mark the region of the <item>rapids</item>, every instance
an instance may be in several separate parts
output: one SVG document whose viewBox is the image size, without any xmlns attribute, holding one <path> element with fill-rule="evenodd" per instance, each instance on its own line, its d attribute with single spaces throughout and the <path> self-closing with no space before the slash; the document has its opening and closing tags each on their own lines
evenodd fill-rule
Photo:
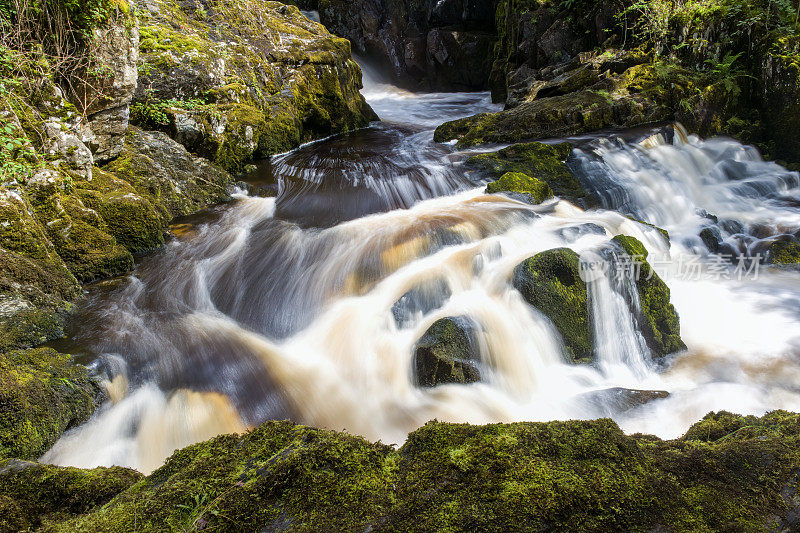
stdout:
<svg viewBox="0 0 800 533">
<path fill-rule="evenodd" d="M 800 279 L 797 271 L 760 268 L 742 274 L 737 265 L 707 253 L 697 232 L 712 225 L 723 238 L 723 250 L 753 257 L 775 235 L 800 229 L 798 175 L 761 159 L 755 150 L 726 139 L 703 140 L 680 131 L 668 140 L 660 133 L 578 139 L 570 163 L 584 184 L 600 197 L 604 208 L 585 211 L 558 199 L 534 207 L 502 196 L 483 194 L 484 183 L 463 169 L 468 152 L 432 142 L 432 128 L 448 119 L 494 109 L 487 94 L 412 94 L 378 82 L 367 70 L 364 94 L 383 120 L 366 129 L 311 143 L 262 163 L 255 183 L 277 187 L 275 199 L 237 193 L 235 201 L 175 226 L 176 237 L 161 251 L 140 260 L 132 276 L 96 284 L 61 348 L 78 354 L 106 377 L 110 400 L 85 424 L 64 435 L 42 461 L 85 467 L 117 464 L 151 472 L 175 449 L 221 433 L 239 431 L 270 418 L 283 418 L 401 444 L 407 433 L 431 419 L 477 423 L 612 416 L 624 430 L 675 438 L 711 409 L 758 414 L 777 408 L 800 410 Z M 590 308 L 598 356 L 597 366 L 565 364 L 560 336 L 545 317 L 527 304 L 509 282 L 514 265 L 538 252 L 563 245 L 575 249 L 586 264 L 603 266 L 588 277 Z M 605 244 L 620 232 L 637 237 L 646 245 L 656 268 L 670 287 L 688 350 L 656 366 L 623 300 L 633 281 L 614 276 L 616 265 Z M 413 345 L 436 319 L 465 314 L 478 324 L 483 382 L 421 389 L 412 385 L 411 362 Z M 610 397 L 590 393 L 614 387 L 670 391 L 670 396 L 625 411 Z M 658 231 L 621 213 L 668 229 L 672 246 Z"/>
</svg>

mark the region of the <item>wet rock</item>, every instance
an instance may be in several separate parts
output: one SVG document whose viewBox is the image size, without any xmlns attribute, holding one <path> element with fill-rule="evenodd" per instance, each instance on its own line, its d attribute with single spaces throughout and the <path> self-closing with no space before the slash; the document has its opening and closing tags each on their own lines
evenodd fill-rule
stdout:
<svg viewBox="0 0 800 533">
<path fill-rule="evenodd" d="M 631 310 L 636 318 L 638 327 L 644 337 L 654 359 L 658 359 L 675 352 L 685 350 L 686 346 L 680 336 L 680 326 L 678 314 L 670 300 L 670 292 L 669 288 L 647 262 L 648 253 L 643 244 L 631 236 L 619 235 L 611 239 L 628 255 L 630 259 L 638 264 L 639 268 L 634 270 L 638 275 L 635 281 L 639 299 L 639 307 L 632 306 Z"/>
<path fill-rule="evenodd" d="M 0 516 L 4 516 L 13 523 L 20 525 L 18 529 L 3 529 L 3 531 L 14 531 L 33 530 L 53 521 L 60 521 L 86 513 L 105 504 L 118 494 L 127 489 L 143 477 L 140 473 L 123 467 L 100 468 L 89 470 L 67 467 L 61 467 L 14 459 L 0 460 L 0 511 L 5 510 Z M 0 529 L 4 525 L 0 518 Z"/>
<path fill-rule="evenodd" d="M 580 257 L 569 248 L 559 248 L 545 251 L 527 259 L 515 267 L 511 283 L 522 295 L 525 300 L 548 318 L 563 337 L 567 358 L 574 363 L 587 363 L 593 361 L 593 344 L 587 306 L 587 287 L 580 275 Z"/>
<path fill-rule="evenodd" d="M 584 402 L 598 404 L 610 412 L 615 413 L 620 413 L 640 406 L 655 400 L 669 397 L 668 391 L 654 390 L 641 390 L 618 387 L 610 388 L 586 393 L 579 395 L 579 401 Z"/>
<path fill-rule="evenodd" d="M 706 248 L 712 253 L 719 253 L 722 242 L 722 236 L 718 228 L 714 226 L 710 226 L 702 229 L 699 233 L 699 236 Z"/>
<path fill-rule="evenodd" d="M 248 161 L 291 149 L 305 142 L 367 125 L 375 116 L 359 92 L 361 85 L 360 69 L 350 56 L 350 43 L 328 33 L 323 26 L 308 19 L 295 7 L 262 0 L 247 5 L 221 0 L 202 2 L 195 0 L 174 4 L 164 0 L 152 0 L 140 14 L 140 77 L 132 108 L 132 122 L 146 128 L 163 130 L 191 150 L 217 163 L 228 171 L 239 172 Z"/>
<path fill-rule="evenodd" d="M 99 385 L 90 376 L 86 368 L 73 363 L 70 356 L 62 354 L 48 348 L 38 348 L 29 350 L 8 352 L 0 356 L 0 448 L 0 458 L 13 457 L 27 459 L 35 459 L 44 453 L 64 431 L 85 421 L 94 411 L 102 395 Z"/>
<path fill-rule="evenodd" d="M 540 143 L 515 144 L 499 151 L 475 155 L 467 160 L 466 167 L 488 178 L 498 179 L 508 172 L 523 174 L 547 185 L 553 194 L 583 206 L 597 206 L 598 200 L 584 188 L 565 163 L 571 152 L 571 144 L 561 143 L 552 145 Z M 507 178 L 508 184 L 490 184 L 487 188 L 487 192 L 500 192 L 505 187 L 511 187 L 511 180 Z M 547 198 L 547 191 L 540 187 L 539 196 Z"/>
<path fill-rule="evenodd" d="M 414 350 L 414 373 L 416 384 L 421 387 L 433 387 L 440 384 L 451 383 L 471 383 L 480 381 L 479 356 L 475 343 L 471 337 L 474 327 L 467 317 L 448 317 L 436 321 L 416 344 Z"/>
<path fill-rule="evenodd" d="M 794 265 L 800 263 L 800 239 L 791 235 L 781 235 L 768 246 L 766 253 L 765 262 L 769 264 L 780 265 Z"/>
<path fill-rule="evenodd" d="M 439 279 L 423 282 L 417 284 L 399 298 L 393 305 L 391 309 L 392 314 L 397 325 L 400 328 L 406 327 L 414 323 L 414 319 L 440 307 L 451 296 L 451 291 L 446 281 Z"/>
</svg>

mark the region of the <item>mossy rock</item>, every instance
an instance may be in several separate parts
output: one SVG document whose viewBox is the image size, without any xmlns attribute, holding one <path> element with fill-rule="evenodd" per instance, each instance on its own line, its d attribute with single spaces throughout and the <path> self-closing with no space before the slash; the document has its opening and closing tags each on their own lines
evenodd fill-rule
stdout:
<svg viewBox="0 0 800 533">
<path fill-rule="evenodd" d="M 632 260 L 639 264 L 638 275 L 636 285 L 639 298 L 640 312 L 636 318 L 641 332 L 651 352 L 652 357 L 658 359 L 675 352 L 685 350 L 686 346 L 680 336 L 680 326 L 678 314 L 674 307 L 670 302 L 670 289 L 647 262 L 648 252 L 642 243 L 633 237 L 622 235 L 618 235 L 612 239 Z"/>
<path fill-rule="evenodd" d="M 3 529 L 0 520 L 0 531 L 18 531 L 36 528 L 83 514 L 101 506 L 142 478 L 142 474 L 123 467 L 98 468 L 90 470 L 49 465 L 15 459 L 0 460 L 0 511 L 6 505 L 15 524 L 25 524 L 18 529 Z"/>
<path fill-rule="evenodd" d="M 553 193 L 548 184 L 536 178 L 520 172 L 506 172 L 497 180 L 488 184 L 486 190 L 487 193 L 506 193 L 520 196 L 531 203 L 537 204 L 542 202 L 547 199 L 552 198 Z"/>
<path fill-rule="evenodd" d="M 546 198 L 549 191 L 530 179 L 542 182 L 550 189 L 550 195 L 554 194 L 570 201 L 587 207 L 598 205 L 598 200 L 594 195 L 585 190 L 565 162 L 570 156 L 573 147 L 568 143 L 548 144 L 535 142 L 512 145 L 499 151 L 480 154 L 470 157 L 466 163 L 466 167 L 496 180 L 501 179 L 505 173 L 513 173 L 514 180 L 507 176 L 503 182 L 487 185 L 487 192 L 499 192 L 503 189 L 535 195 Z M 515 174 L 525 174 L 530 180 L 523 180 Z M 533 190 L 525 191 L 526 187 Z"/>
<path fill-rule="evenodd" d="M 191 150 L 214 161 L 230 172 L 240 172 L 250 160 L 289 150 L 304 142 L 365 126 L 376 117 L 360 93 L 361 71 L 350 55 L 350 43 L 327 32 L 323 26 L 308 19 L 295 7 L 264 0 L 256 0 L 247 6 L 225 0 L 208 0 L 200 10 L 193 2 L 174 3 L 168 0 L 155 0 L 139 12 L 141 24 L 139 87 L 134 98 L 132 120 L 136 125 L 163 130 Z"/>
<path fill-rule="evenodd" d="M 48 348 L 36 348 L 30 350 L 11 352 L 0 355 L 0 458 L 14 457 L 24 459 L 35 459 L 51 447 L 63 432 L 85 421 L 93 413 L 101 395 L 100 387 L 85 367 L 73 363 L 71 357 Z"/>
<path fill-rule="evenodd" d="M 777 238 L 774 242 L 769 245 L 765 259 L 767 263 L 777 265 L 794 265 L 800 263 L 800 240 L 793 236 L 788 235 L 784 235 Z"/>
<path fill-rule="evenodd" d="M 340 433 L 271 421 L 243 435 L 226 435 L 179 450 L 160 468 L 105 504 L 75 518 L 50 523 L 48 530 L 76 532 L 208 529 L 214 531 L 582 531 L 593 532 L 620 531 L 791 531 L 797 524 L 796 476 L 800 465 L 800 415 L 777 410 L 760 418 L 713 412 L 689 430 L 684 437 L 666 441 L 647 435 L 625 435 L 612 420 L 474 425 L 431 422 L 411 433 L 399 449 Z M 17 508 L 28 509 L 24 500 Z"/>
<path fill-rule="evenodd" d="M 433 387 L 440 384 L 451 383 L 471 383 L 480 381 L 480 372 L 478 366 L 480 359 L 476 344 L 472 338 L 474 327 L 467 317 L 446 317 L 434 322 L 414 347 L 414 377 L 417 385 L 423 387 Z"/>
<path fill-rule="evenodd" d="M 572 363 L 587 363 L 593 361 L 593 342 L 587 306 L 587 291 L 586 284 L 580 274 L 580 259 L 577 253 L 567 248 L 558 248 L 545 251 L 527 259 L 515 267 L 511 283 L 522 295 L 527 302 L 536 308 L 550 320 L 563 338 L 567 357 Z"/>
</svg>

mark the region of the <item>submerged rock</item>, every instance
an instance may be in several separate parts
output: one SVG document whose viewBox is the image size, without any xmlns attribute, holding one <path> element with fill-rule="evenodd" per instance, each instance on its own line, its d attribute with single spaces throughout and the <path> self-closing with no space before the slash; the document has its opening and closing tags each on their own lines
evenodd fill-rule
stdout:
<svg viewBox="0 0 800 533">
<path fill-rule="evenodd" d="M 495 152 L 484 153 L 470 157 L 466 163 L 467 168 L 477 172 L 486 177 L 497 180 L 507 173 L 521 173 L 533 179 L 527 184 L 509 178 L 488 185 L 487 192 L 498 192 L 509 191 L 530 194 L 540 202 L 553 194 L 585 207 L 597 205 L 597 200 L 591 193 L 587 192 L 565 163 L 570 156 L 572 148 L 569 143 L 548 144 L 540 143 L 526 143 L 513 145 Z M 548 196 L 547 190 L 532 180 L 544 183 L 551 191 Z M 522 190 L 530 187 L 533 190 Z"/>
<path fill-rule="evenodd" d="M 478 366 L 480 356 L 472 336 L 474 327 L 467 317 L 449 317 L 436 320 L 416 344 L 414 350 L 414 376 L 417 385 L 423 387 L 433 387 L 440 384 L 451 383 L 470 383 L 480 381 L 480 372 Z"/>
<path fill-rule="evenodd" d="M 11 352 L 0 355 L 0 458 L 14 457 L 24 459 L 35 459 L 51 447 L 63 432 L 85 421 L 94 411 L 103 394 L 97 382 L 91 378 L 86 368 L 73 363 L 71 357 L 47 348 L 37 348 L 28 350 Z"/>
<path fill-rule="evenodd" d="M 520 292 L 527 302 L 536 308 L 550 320 L 563 338 L 566 354 L 572 363 L 585 363 L 593 361 L 593 344 L 587 305 L 587 291 L 586 284 L 580 276 L 580 259 L 577 253 L 567 248 L 559 248 L 542 252 L 520 263 L 513 271 L 512 285 Z"/>
<path fill-rule="evenodd" d="M 669 398 L 669 392 L 660 390 L 645 390 L 631 389 L 619 387 L 611 388 L 590 392 L 579 395 L 578 398 L 581 403 L 585 402 L 599 404 L 606 410 L 612 413 L 620 413 L 640 406 L 655 400 Z"/>
<path fill-rule="evenodd" d="M 49 531 L 159 531 L 167 524 L 174 529 L 200 529 L 216 531 L 571 531 L 755 531 L 790 530 L 799 507 L 794 495 L 800 460 L 795 452 L 800 443 L 800 415 L 776 411 L 759 418 L 721 412 L 708 414 L 681 438 L 665 441 L 649 435 L 625 435 L 612 420 L 474 425 L 431 422 L 411 433 L 400 449 L 341 433 L 270 421 L 243 435 L 224 435 L 177 451 L 163 466 L 101 506 L 107 495 L 135 478 L 122 471 L 84 471 L 87 480 L 106 477 L 118 480 L 99 498 L 90 490 L 83 505 L 91 510 L 75 518 L 69 516 L 81 508 L 64 505 L 64 515 L 47 517 Z M 18 508 L 37 510 L 34 491 L 16 495 L 19 484 L 0 483 L 0 504 L 14 502 Z M 72 475 L 76 470 L 58 469 L 50 483 L 55 491 L 61 476 Z"/>
<path fill-rule="evenodd" d="M 612 239 L 630 258 L 638 264 L 636 286 L 639 298 L 639 309 L 633 307 L 639 328 L 651 352 L 652 357 L 657 359 L 674 352 L 685 350 L 686 346 L 680 336 L 680 326 L 678 314 L 670 300 L 670 289 L 647 262 L 648 253 L 643 244 L 633 237 L 618 235 Z"/>
<path fill-rule="evenodd" d="M 265 0 L 255 0 L 246 4 L 224 0 L 171 2 L 167 0 L 154 0 L 144 4 L 138 14 L 140 21 L 140 78 L 132 109 L 132 122 L 143 127 L 164 130 L 191 151 L 207 157 L 231 172 L 239 172 L 249 160 L 289 150 L 305 142 L 367 125 L 376 116 L 361 95 L 361 71 L 351 58 L 349 42 L 328 33 L 323 26 L 308 19 L 295 7 Z"/>
</svg>

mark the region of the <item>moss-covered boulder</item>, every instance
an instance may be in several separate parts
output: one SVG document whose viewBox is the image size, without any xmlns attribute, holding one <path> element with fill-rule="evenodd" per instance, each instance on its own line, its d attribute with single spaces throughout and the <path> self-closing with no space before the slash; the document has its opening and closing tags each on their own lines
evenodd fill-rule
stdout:
<svg viewBox="0 0 800 533">
<path fill-rule="evenodd" d="M 142 474 L 123 467 L 99 468 L 88 470 L 66 467 L 60 467 L 15 459 L 0 460 L 0 510 L 6 509 L 7 513 L 0 513 L 8 522 L 5 529 L 0 518 L 0 531 L 20 531 L 35 530 L 42 526 L 46 530 L 49 525 L 90 511 L 101 506 L 142 478 Z"/>
<path fill-rule="evenodd" d="M 765 260 L 768 264 L 781 265 L 794 265 L 800 263 L 800 240 L 796 237 L 789 235 L 782 235 L 773 241 L 768 247 Z"/>
<path fill-rule="evenodd" d="M 598 201 L 593 194 L 585 190 L 566 164 L 572 149 L 570 143 L 547 144 L 535 142 L 512 145 L 499 151 L 480 154 L 470 157 L 465 164 L 467 168 L 491 179 L 498 180 L 487 185 L 487 193 L 507 191 L 530 194 L 540 202 L 553 194 L 586 207 L 597 205 Z M 524 179 L 516 174 L 525 174 L 528 178 Z M 502 177 L 507 173 L 515 173 L 510 176 Z M 536 183 L 544 183 L 545 187 Z"/>
<path fill-rule="evenodd" d="M 71 357 L 48 348 L 38 348 L 21 351 L 14 351 L 0 355 L 0 458 L 14 457 L 24 459 L 35 459 L 44 453 L 64 431 L 79 424 L 90 417 L 102 395 L 99 385 L 89 374 L 85 367 L 73 363 Z"/>
<path fill-rule="evenodd" d="M 480 372 L 478 366 L 480 356 L 473 338 L 474 327 L 467 317 L 448 317 L 435 321 L 414 347 L 413 371 L 416 384 L 422 387 L 433 387 L 440 384 L 451 383 L 470 383 L 480 381 Z"/>
<path fill-rule="evenodd" d="M 593 342 L 587 306 L 587 291 L 586 284 L 580 275 L 580 259 L 577 253 L 567 248 L 559 248 L 542 252 L 524 261 L 515 267 L 511 283 L 522 295 L 526 301 L 550 319 L 563 338 L 567 357 L 574 363 L 585 363 L 593 361 Z"/>
<path fill-rule="evenodd" d="M 532 203 L 537 204 L 542 202 L 547 199 L 552 198 L 553 192 L 547 183 L 526 174 L 518 172 L 506 172 L 500 176 L 500 178 L 488 184 L 486 190 L 487 193 L 505 193 L 514 196 L 518 196 Z"/>
<path fill-rule="evenodd" d="M 631 236 L 618 235 L 612 239 L 639 267 L 633 271 L 638 273 L 636 284 L 639 300 L 638 312 L 636 315 L 637 323 L 654 358 L 660 358 L 668 354 L 687 349 L 680 336 L 680 327 L 678 313 L 670 302 L 670 292 L 669 288 L 647 262 L 648 253 L 643 244 Z M 631 310 L 636 311 L 635 307 Z"/>
<path fill-rule="evenodd" d="M 73 532 L 189 530 L 236 531 L 600 531 L 790 531 L 798 525 L 797 471 L 800 467 L 800 415 L 777 411 L 760 418 L 713 412 L 692 427 L 683 438 L 666 441 L 647 435 L 626 436 L 612 420 L 476 425 L 431 422 L 412 433 L 399 449 L 348 435 L 280 422 L 268 422 L 246 434 L 221 436 L 176 452 L 165 465 L 107 502 L 76 518 L 49 524 L 48 530 Z M 0 498 L 0 505 L 16 502 L 18 508 L 27 509 L 28 502 Z"/>
<path fill-rule="evenodd" d="M 248 160 L 291 149 L 304 142 L 367 125 L 375 116 L 359 92 L 361 85 L 361 71 L 350 55 L 350 43 L 327 32 L 323 26 L 304 17 L 296 7 L 265 0 L 256 0 L 247 4 L 225 0 L 173 2 L 169 0 L 147 2 L 139 13 L 140 27 L 139 83 L 132 107 L 132 122 L 150 129 L 162 129 L 191 150 L 211 159 L 230 171 L 241 171 Z"/>
<path fill-rule="evenodd" d="M 138 193 L 147 197 L 167 223 L 172 218 L 192 214 L 211 205 L 231 200 L 229 190 L 234 181 L 231 175 L 218 166 L 203 158 L 193 156 L 181 145 L 162 133 L 144 131 L 131 126 L 126 133 L 124 146 L 119 157 L 105 166 L 104 170 L 127 183 Z"/>
</svg>

